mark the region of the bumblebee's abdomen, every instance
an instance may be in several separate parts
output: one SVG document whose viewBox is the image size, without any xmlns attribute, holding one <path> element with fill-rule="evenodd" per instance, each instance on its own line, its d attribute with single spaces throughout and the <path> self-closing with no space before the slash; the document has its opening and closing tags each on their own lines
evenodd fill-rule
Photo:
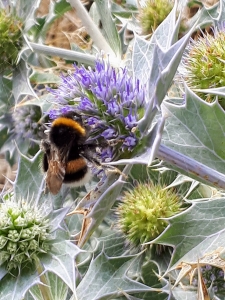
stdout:
<svg viewBox="0 0 225 300">
<path fill-rule="evenodd" d="M 68 184 L 72 184 L 73 186 L 77 186 L 82 185 L 89 181 L 90 179 L 90 171 L 87 165 L 87 163 L 85 159 L 81 157 L 76 159 L 75 159 L 68 162 L 66 167 L 65 174 L 63 182 Z"/>
</svg>

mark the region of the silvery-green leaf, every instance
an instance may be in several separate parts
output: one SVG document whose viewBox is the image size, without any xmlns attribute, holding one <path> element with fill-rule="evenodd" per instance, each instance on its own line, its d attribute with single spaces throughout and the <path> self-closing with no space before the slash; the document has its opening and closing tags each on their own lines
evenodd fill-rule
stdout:
<svg viewBox="0 0 225 300">
<path fill-rule="evenodd" d="M 222 16 L 223 16 L 222 12 L 223 0 L 220 0 L 212 6 L 208 6 L 203 3 L 203 7 L 196 16 L 197 19 L 198 17 L 198 23 L 200 27 L 203 27 L 211 24 L 217 20 L 219 21 Z"/>
<path fill-rule="evenodd" d="M 68 242 L 69 236 L 65 234 L 59 234 L 60 238 L 52 244 L 51 253 L 45 255 L 41 258 L 41 262 L 45 270 L 52 272 L 61 278 L 73 292 L 76 295 L 75 278 L 76 280 L 75 269 L 75 257 L 82 251 L 69 240 Z"/>
<path fill-rule="evenodd" d="M 210 16 L 215 22 L 216 25 L 220 25 L 222 24 L 224 20 L 225 6 L 224 0 L 219 0 L 218 3 L 216 3 L 210 11 L 208 8 L 208 12 Z"/>
<path fill-rule="evenodd" d="M 95 65 L 96 57 L 95 55 L 87 54 L 88 53 L 83 53 L 79 51 L 75 51 L 66 49 L 59 48 L 36 43 L 29 43 L 31 48 L 37 53 L 40 53 L 44 55 L 51 56 L 57 56 L 64 59 L 74 61 L 80 62 L 86 64 L 90 66 L 94 66 Z M 30 54 L 32 53 L 30 49 L 27 49 L 28 53 L 30 50 Z"/>
<path fill-rule="evenodd" d="M 95 190 L 90 193 L 90 195 L 87 195 L 87 201 L 81 201 L 78 207 L 83 205 L 88 205 L 88 202 L 90 202 L 90 206 L 94 201 L 96 201 L 87 217 L 90 218 L 91 221 L 85 234 L 81 239 L 80 244 L 83 245 L 102 221 L 111 208 L 115 202 L 123 187 L 126 182 L 123 181 L 123 177 L 130 173 L 131 166 L 126 166 L 123 171 L 122 171 L 124 175 L 119 176 L 115 169 L 104 181 L 105 182 L 100 182 Z M 88 201 L 89 198 L 89 196 L 92 200 Z"/>
<path fill-rule="evenodd" d="M 0 98 L 0 107 L 2 111 L 2 114 L 8 112 L 8 111 L 14 104 L 15 100 L 12 94 L 12 84 L 13 86 L 12 78 L 7 78 L 6 76 L 0 75 L 0 91 L 1 89 Z"/>
<path fill-rule="evenodd" d="M 40 106 L 42 112 L 46 113 L 47 112 L 52 108 L 52 100 L 53 96 L 49 93 L 47 94 L 45 94 L 41 96 L 38 97 L 40 98 L 33 98 L 27 101 L 26 102 L 27 105 L 36 105 Z"/>
<path fill-rule="evenodd" d="M 47 288 L 49 288 L 49 293 L 51 297 L 52 298 L 48 300 L 65 300 L 67 299 L 68 291 L 68 287 L 58 276 L 53 273 L 49 272 L 46 272 L 45 275 L 47 286 L 48 284 Z M 25 300 L 31 300 L 29 299 L 36 300 L 46 300 L 42 297 L 44 296 L 41 294 L 40 286 L 36 285 L 30 289 L 25 298 Z"/>
<path fill-rule="evenodd" d="M 110 2 L 107 0 L 96 0 L 95 3 L 99 12 L 99 14 L 101 18 L 102 25 L 102 29 L 109 45 L 110 45 L 112 49 L 115 53 L 117 57 L 121 57 L 122 52 L 121 51 L 121 45 L 120 40 L 116 26 L 115 22 L 113 20 L 110 8 Z"/>
<path fill-rule="evenodd" d="M 185 46 L 189 38 L 190 34 L 188 34 L 180 40 L 173 46 L 174 37 L 173 36 L 176 31 L 175 14 L 176 8 L 175 6 L 168 16 L 159 26 L 156 30 L 149 42 L 148 41 L 135 35 L 133 50 L 132 69 L 135 77 L 140 79 L 142 83 L 146 83 L 150 76 L 150 70 L 154 76 L 154 70 L 161 69 L 155 74 L 156 78 L 166 68 L 173 56 L 177 59 L 178 64 L 181 58 L 176 58 L 182 55 Z M 151 82 L 153 86 L 156 83 L 154 79 L 154 82 Z M 153 50 L 158 47 L 161 50 Z M 165 58 L 168 60 L 164 62 Z M 173 72 L 172 79 L 174 75 Z M 157 56 L 160 55 L 160 57 Z"/>
<path fill-rule="evenodd" d="M 207 254 L 220 248 L 220 247 L 225 249 L 225 232 L 224 228 L 225 214 L 225 198 L 219 198 L 217 199 L 202 199 L 193 201 L 191 207 L 176 216 L 169 218 L 169 225 L 167 228 L 154 242 L 162 244 L 166 244 L 174 247 L 174 251 L 171 262 L 171 268 L 175 267 L 182 262 L 191 263 L 196 262 Z"/>
<path fill-rule="evenodd" d="M 42 155 L 41 156 L 40 151 L 36 156 L 31 159 L 28 158 L 22 155 L 21 156 L 19 162 L 17 174 L 16 179 L 14 184 L 15 186 L 15 193 L 16 197 L 23 199 L 26 199 L 27 197 L 31 198 L 35 197 L 35 199 L 39 199 L 43 191 L 44 185 L 44 180 L 43 175 L 40 171 Z"/>
<path fill-rule="evenodd" d="M 30 80 L 32 83 L 41 84 L 58 84 L 60 83 L 60 79 L 59 76 L 52 73 L 48 73 L 35 70 L 33 70 L 31 77 L 30 75 Z"/>
<path fill-rule="evenodd" d="M 196 300 L 197 295 L 197 291 L 189 290 L 186 288 L 184 289 L 183 287 L 179 286 L 178 287 L 174 287 L 172 290 L 172 294 L 174 298 L 174 299 L 179 300 Z"/>
<path fill-rule="evenodd" d="M 102 252 L 97 258 L 92 261 L 88 270 L 86 274 L 80 283 L 77 288 L 77 295 L 79 300 L 89 300 L 112 299 L 118 296 L 123 294 L 122 291 L 129 293 L 135 293 L 143 291 L 149 291 L 151 288 L 145 285 L 132 280 L 126 275 L 129 268 L 135 258 L 131 256 L 125 256 L 113 258 L 108 257 Z"/>
<path fill-rule="evenodd" d="M 35 24 L 35 13 L 39 6 L 41 1 L 39 0 L 35 0 L 31 2 L 30 1 L 22 0 L 14 0 L 10 2 L 13 3 L 13 1 L 16 8 L 17 15 L 22 19 L 24 20 L 25 28 L 23 29 L 27 30 L 33 25 Z"/>
<path fill-rule="evenodd" d="M 49 215 L 51 230 L 53 232 L 57 229 L 58 229 L 60 225 L 64 219 L 67 213 L 69 208 L 64 207 L 64 208 L 59 209 L 55 210 L 52 211 L 50 217 Z M 48 206 L 47 202 L 46 205 L 47 206 Z"/>
<path fill-rule="evenodd" d="M 177 13 L 177 6 L 178 5 L 174 4 L 173 8 L 166 18 L 163 21 L 156 29 L 153 34 L 151 40 L 152 44 L 157 42 L 162 48 L 167 49 L 172 45 L 175 40 L 175 34 L 177 39 L 178 32 L 179 26 L 179 21 L 176 21 Z"/>
<path fill-rule="evenodd" d="M 27 64 L 24 60 L 20 60 L 19 64 L 17 66 L 14 70 L 13 75 L 13 87 L 12 92 L 14 96 L 15 100 L 15 102 L 17 105 L 20 99 L 21 101 L 21 97 L 25 95 L 30 95 L 34 97 L 36 97 L 35 93 L 32 88 L 29 79 L 29 75 L 30 69 Z"/>
<path fill-rule="evenodd" d="M 34 264 L 32 268 L 30 268 L 22 269 L 20 274 L 19 275 L 15 277 L 11 274 L 7 274 L 0 282 L 0 299 L 3 300 L 19 300 L 23 299 L 24 296 L 27 291 L 34 285 L 40 283 L 40 281 L 38 275 L 36 271 L 35 265 Z"/>
<path fill-rule="evenodd" d="M 221 107 L 216 103 L 210 104 L 203 101 L 187 88 L 185 99 L 186 104 L 179 106 L 165 102 L 163 108 L 164 114 L 167 118 L 162 139 L 162 143 L 171 148 L 219 172 L 224 173 L 225 165 L 225 151 L 223 145 L 225 145 L 225 125 L 224 120 L 225 114 Z"/>
<path fill-rule="evenodd" d="M 211 94 L 216 96 L 219 95 L 217 96 L 221 96 L 225 97 L 225 88 L 223 87 L 218 87 L 218 88 L 202 89 L 195 89 L 194 91 L 207 94 Z"/>
</svg>

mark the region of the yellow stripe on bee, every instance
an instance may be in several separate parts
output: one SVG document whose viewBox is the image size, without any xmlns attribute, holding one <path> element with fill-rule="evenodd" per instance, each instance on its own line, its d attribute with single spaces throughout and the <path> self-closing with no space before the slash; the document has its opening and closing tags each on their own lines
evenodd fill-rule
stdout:
<svg viewBox="0 0 225 300">
<path fill-rule="evenodd" d="M 57 118 L 57 119 L 53 121 L 52 126 L 68 126 L 74 129 L 80 133 L 80 134 L 85 135 L 86 133 L 86 132 L 85 128 L 81 126 L 78 122 L 72 119 L 64 117 L 61 117 Z"/>
<path fill-rule="evenodd" d="M 76 159 L 68 162 L 66 166 L 66 173 L 75 173 L 79 171 L 85 167 L 87 166 L 87 164 L 84 158 L 81 157 L 81 158 Z"/>
</svg>

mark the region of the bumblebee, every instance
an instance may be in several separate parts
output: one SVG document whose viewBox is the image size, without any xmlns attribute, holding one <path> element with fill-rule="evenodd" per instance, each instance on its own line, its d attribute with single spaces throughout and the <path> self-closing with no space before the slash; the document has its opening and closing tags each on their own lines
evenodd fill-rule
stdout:
<svg viewBox="0 0 225 300">
<path fill-rule="evenodd" d="M 93 156 L 96 151 L 97 144 L 92 142 L 88 142 L 89 132 L 88 127 L 84 125 L 81 116 L 73 112 L 70 112 L 60 116 L 52 122 L 50 129 L 48 131 L 48 138 L 41 141 L 41 148 L 44 153 L 43 160 L 43 169 L 46 174 L 46 186 L 51 193 L 55 195 L 59 192 L 62 185 L 64 183 L 74 187 L 83 185 L 91 179 L 91 172 L 88 166 L 88 161 L 100 165 L 99 161 Z"/>
</svg>

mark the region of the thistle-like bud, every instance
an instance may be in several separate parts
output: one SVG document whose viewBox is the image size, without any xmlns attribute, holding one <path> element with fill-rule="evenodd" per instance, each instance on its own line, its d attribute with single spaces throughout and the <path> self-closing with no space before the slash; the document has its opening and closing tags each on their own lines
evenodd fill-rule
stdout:
<svg viewBox="0 0 225 300">
<path fill-rule="evenodd" d="M 31 263 L 40 253 L 46 253 L 50 248 L 49 238 L 50 234 L 50 229 L 49 220 L 36 208 L 34 208 L 22 201 L 18 203 L 8 200 L 0 204 L 0 247 L 1 265 L 5 263 L 8 270 L 20 268 L 29 262 Z"/>
<path fill-rule="evenodd" d="M 188 51 L 184 59 L 184 64 L 185 68 L 183 74 L 186 81 L 189 87 L 200 97 L 207 102 L 211 103 L 211 102 L 215 101 L 216 97 L 217 96 L 196 91 L 194 90 L 199 89 L 206 89 L 223 87 L 225 84 L 225 56 L 224 45 L 225 33 L 224 29 L 221 25 L 220 28 L 214 29 L 213 35 L 206 33 L 203 37 L 199 37 L 196 41 L 192 40 L 189 46 Z M 219 95 L 218 99 L 221 106 L 225 109 L 225 98 Z"/>
<path fill-rule="evenodd" d="M 142 9 L 140 13 L 140 21 L 142 29 L 144 34 L 148 34 L 153 33 L 156 28 L 161 24 L 168 15 L 172 9 L 174 4 L 173 1 L 169 0 L 148 0 L 146 4 Z"/>
<path fill-rule="evenodd" d="M 25 105 L 16 108 L 13 114 L 14 129 L 15 137 L 16 140 L 39 140 L 43 138 L 44 134 L 43 126 L 41 122 L 40 123 L 42 113 L 40 107 L 35 105 Z"/>
<path fill-rule="evenodd" d="M 119 228 L 126 236 L 131 243 L 137 246 L 151 241 L 160 235 L 168 225 L 168 222 L 164 219 L 173 216 L 181 211 L 181 203 L 177 194 L 170 189 L 166 189 L 159 185 L 156 185 L 144 183 L 140 183 L 132 190 L 125 192 L 121 203 L 117 209 Z"/>
<path fill-rule="evenodd" d="M 19 52 L 22 47 L 22 36 L 21 31 L 23 24 L 21 20 L 17 17 L 13 15 L 7 14 L 5 10 L 0 10 L 0 58 L 1 56 L 0 72 L 1 72 L 7 69 L 15 64 Z"/>
</svg>

